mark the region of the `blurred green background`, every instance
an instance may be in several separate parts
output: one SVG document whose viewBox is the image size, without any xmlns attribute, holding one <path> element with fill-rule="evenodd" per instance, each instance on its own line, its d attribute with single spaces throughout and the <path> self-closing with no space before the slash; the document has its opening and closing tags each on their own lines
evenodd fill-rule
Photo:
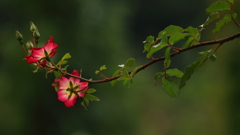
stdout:
<svg viewBox="0 0 240 135">
<path fill-rule="evenodd" d="M 33 21 L 39 29 L 41 35 L 40 44 L 44 45 L 50 36 L 55 37 L 55 41 L 59 46 L 58 51 L 54 58 L 56 62 L 68 51 L 71 55 L 69 71 L 82 69 L 84 78 L 100 79 L 100 77 L 94 74 L 95 70 L 105 64 L 108 69 L 105 74 L 110 77 L 114 71 L 118 69 L 117 65 L 124 63 L 130 57 L 135 58 L 137 67 L 149 61 L 142 52 L 143 48 L 142 42 L 149 35 L 157 36 L 158 32 L 169 25 L 178 25 L 184 28 L 190 26 L 197 27 L 206 21 L 207 15 L 204 10 L 216 0 L 170 0 L 166 1 L 156 0 L 75 0 L 68 1 L 46 0 L 29 1 L 25 0 L 0 0 L 0 85 L 0 135 L 7 135 L 194 135 L 235 135 L 240 134 L 239 128 L 240 124 L 240 93 L 239 83 L 240 77 L 239 48 L 239 41 L 224 44 L 216 54 L 219 59 L 213 63 L 209 61 L 206 65 L 192 76 L 178 98 L 172 98 L 165 94 L 161 87 L 160 80 L 156 86 L 152 75 L 162 70 L 162 63 L 158 63 L 140 72 L 134 79 L 134 84 L 129 87 L 122 86 L 119 82 L 114 88 L 108 83 L 92 85 L 97 90 L 96 95 L 102 100 L 98 102 L 92 102 L 87 112 L 80 104 L 80 98 L 74 107 L 66 108 L 63 103 L 57 100 L 57 94 L 51 85 L 55 76 L 51 75 L 46 79 L 43 70 L 33 74 L 34 67 L 23 60 L 24 55 L 15 37 L 15 31 L 19 30 L 24 36 L 25 42 L 30 39 L 29 22 Z M 172 68 L 177 67 L 182 70 L 198 57 L 197 52 L 209 49 L 209 46 L 189 51 L 174 58 Z M 205 29 L 202 36 L 202 40 L 211 40 L 231 35 L 240 30 L 231 23 L 218 34 L 211 33 L 214 24 Z M 163 56 L 162 52 L 156 55 Z M 240 4 L 237 0 L 236 7 Z"/>
</svg>

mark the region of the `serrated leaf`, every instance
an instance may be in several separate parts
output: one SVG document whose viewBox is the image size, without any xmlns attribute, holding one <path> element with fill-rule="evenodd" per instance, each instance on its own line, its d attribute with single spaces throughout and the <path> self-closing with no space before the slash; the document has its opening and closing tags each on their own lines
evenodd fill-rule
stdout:
<svg viewBox="0 0 240 135">
<path fill-rule="evenodd" d="M 93 101 L 100 101 L 100 99 L 99 98 L 95 96 L 90 94 L 87 94 L 83 97 L 86 97 L 88 100 Z"/>
<path fill-rule="evenodd" d="M 213 53 L 210 57 L 211 62 L 212 61 L 215 61 L 217 58 L 218 57 L 214 54 Z"/>
<path fill-rule="evenodd" d="M 105 65 L 104 65 L 100 67 L 100 71 L 107 69 Z"/>
<path fill-rule="evenodd" d="M 216 23 L 216 26 L 214 30 L 212 31 L 215 33 L 221 30 L 224 25 L 228 23 L 232 20 L 231 17 L 231 16 L 232 15 L 228 14 L 226 15 L 225 15 L 223 19 Z"/>
<path fill-rule="evenodd" d="M 149 51 L 150 47 L 151 47 L 151 43 L 145 43 L 144 46 L 144 51 L 143 52 Z"/>
<path fill-rule="evenodd" d="M 174 97 L 178 97 L 179 93 L 179 88 L 177 83 L 170 78 L 168 77 L 162 77 L 162 86 L 164 90 L 169 96 Z"/>
<path fill-rule="evenodd" d="M 185 30 L 194 35 L 197 35 L 199 30 L 198 29 L 191 26 L 190 26 Z"/>
<path fill-rule="evenodd" d="M 167 36 L 170 36 L 178 32 L 184 32 L 184 29 L 178 26 L 172 25 L 171 25 L 167 27 L 163 30 L 165 31 Z"/>
<path fill-rule="evenodd" d="M 167 46 L 167 43 L 163 42 L 161 42 L 153 46 L 152 47 L 148 53 L 146 57 L 149 58 L 151 58 L 154 53 L 160 50 L 166 46 Z"/>
<path fill-rule="evenodd" d="M 186 81 L 190 79 L 191 75 L 199 68 L 200 68 L 202 64 L 204 64 L 205 57 L 202 57 L 200 58 L 195 62 L 187 67 L 184 73 L 184 74 L 181 79 L 180 82 L 179 88 L 181 89 L 184 85 L 185 86 Z"/>
<path fill-rule="evenodd" d="M 129 68 L 129 67 L 133 67 L 135 64 L 135 59 L 131 58 L 129 59 L 128 59 L 124 65 L 124 67 Z"/>
<path fill-rule="evenodd" d="M 178 32 L 174 34 L 170 37 L 169 42 L 171 45 L 172 45 L 179 41 L 183 39 L 185 39 L 186 36 L 190 36 L 192 34 L 188 33 L 180 33 Z"/>
<path fill-rule="evenodd" d="M 159 72 L 155 74 L 154 77 L 155 81 L 161 76 L 163 75 L 163 72 Z"/>
<path fill-rule="evenodd" d="M 144 41 L 151 43 L 155 42 L 154 41 L 154 36 L 150 36 L 152 35 L 148 36 L 146 40 Z"/>
<path fill-rule="evenodd" d="M 166 74 L 170 76 L 175 76 L 181 78 L 183 76 L 183 72 L 179 70 L 176 68 L 172 69 L 170 69 L 166 70 Z"/>
<path fill-rule="evenodd" d="M 66 53 L 62 58 L 61 60 L 63 60 L 71 58 L 71 55 L 68 53 Z"/>
<path fill-rule="evenodd" d="M 162 39 L 163 35 L 165 32 L 166 31 L 160 31 L 158 34 L 158 38 L 156 39 Z"/>
<path fill-rule="evenodd" d="M 216 2 L 209 6 L 206 10 L 207 13 L 215 12 L 225 10 L 230 10 L 231 8 L 230 4 L 228 2 L 224 1 L 220 1 Z"/>
<path fill-rule="evenodd" d="M 203 25 L 203 27 L 207 26 L 208 25 L 213 21 L 218 18 L 219 18 L 220 14 L 221 13 L 216 12 L 212 12 L 214 13 L 211 13 L 206 21 Z"/>
<path fill-rule="evenodd" d="M 192 34 L 191 37 L 190 35 L 188 39 L 182 47 L 183 48 L 185 48 L 193 45 L 198 43 L 200 39 L 201 35 L 198 31 L 200 31 L 196 28 L 194 28 L 190 26 L 185 30 Z"/>
<path fill-rule="evenodd" d="M 96 92 L 96 89 L 91 88 L 87 90 L 88 95 L 89 93 L 93 93 Z"/>
</svg>

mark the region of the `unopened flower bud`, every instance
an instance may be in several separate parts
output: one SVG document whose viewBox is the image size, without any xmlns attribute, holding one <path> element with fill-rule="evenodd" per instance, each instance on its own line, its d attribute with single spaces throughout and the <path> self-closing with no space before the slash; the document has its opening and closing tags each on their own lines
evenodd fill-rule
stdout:
<svg viewBox="0 0 240 135">
<path fill-rule="evenodd" d="M 38 30 L 37 29 L 33 31 L 33 37 L 37 39 L 41 38 L 40 37 L 40 34 Z"/>
<path fill-rule="evenodd" d="M 26 43 L 26 49 L 31 49 L 33 46 L 32 42 L 30 41 Z"/>
<path fill-rule="evenodd" d="M 22 41 L 23 39 L 23 38 L 22 34 L 18 31 L 16 31 L 16 36 L 17 40 Z"/>
<path fill-rule="evenodd" d="M 30 31 L 33 32 L 36 30 L 37 30 L 37 28 L 33 22 L 30 22 Z"/>
</svg>

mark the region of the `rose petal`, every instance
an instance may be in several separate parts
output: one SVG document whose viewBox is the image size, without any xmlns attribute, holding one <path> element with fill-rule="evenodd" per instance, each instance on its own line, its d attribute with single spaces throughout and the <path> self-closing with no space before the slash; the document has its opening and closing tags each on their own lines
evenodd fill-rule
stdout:
<svg viewBox="0 0 240 135">
<path fill-rule="evenodd" d="M 69 79 L 65 78 L 67 77 L 62 76 L 59 80 L 59 89 L 64 89 L 65 90 L 69 88 Z"/>
<path fill-rule="evenodd" d="M 66 107 L 70 107 L 75 106 L 73 105 L 77 102 L 76 101 L 77 96 L 75 94 L 73 95 L 72 95 L 70 99 L 69 99 L 65 102 L 64 103 Z"/>
<path fill-rule="evenodd" d="M 55 49 L 59 46 L 55 43 L 54 44 L 54 39 L 51 35 L 50 38 L 46 44 L 45 44 L 44 48 L 48 54 L 50 58 L 51 57 L 54 56 L 57 50 Z"/>
<path fill-rule="evenodd" d="M 88 88 L 88 82 L 80 82 L 79 85 L 80 85 L 80 89 L 83 90 L 87 90 Z"/>
<path fill-rule="evenodd" d="M 58 99 L 59 100 L 63 102 L 67 101 L 68 99 L 68 94 L 66 90 L 59 90 L 57 91 Z M 69 91 L 69 93 L 70 93 L 70 92 Z"/>
<path fill-rule="evenodd" d="M 79 85 L 80 79 L 74 78 L 75 77 L 70 77 L 69 80 L 72 81 L 73 85 L 75 86 Z M 80 75 L 77 70 L 74 70 L 71 74 L 75 76 L 81 77 L 80 76 Z"/>
<path fill-rule="evenodd" d="M 29 63 L 34 63 L 40 60 L 42 58 L 37 58 L 30 56 L 26 56 L 26 61 Z"/>
<path fill-rule="evenodd" d="M 78 92 L 79 97 L 84 97 L 86 93 L 84 92 Z"/>
<path fill-rule="evenodd" d="M 44 68 L 45 67 L 47 62 L 46 59 L 44 59 L 40 61 L 40 66 L 41 64 Z"/>
<path fill-rule="evenodd" d="M 46 57 L 44 52 L 44 48 L 32 48 L 32 52 L 31 56 L 37 58 L 41 58 L 39 59 Z"/>
</svg>

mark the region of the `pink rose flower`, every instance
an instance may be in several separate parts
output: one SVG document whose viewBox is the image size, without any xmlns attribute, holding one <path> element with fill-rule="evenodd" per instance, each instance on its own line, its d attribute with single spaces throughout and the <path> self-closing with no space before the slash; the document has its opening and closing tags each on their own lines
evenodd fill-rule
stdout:
<svg viewBox="0 0 240 135">
<path fill-rule="evenodd" d="M 55 42 L 54 44 L 54 39 L 51 35 L 50 38 L 48 41 L 44 46 L 45 47 L 35 47 L 31 48 L 31 55 L 26 56 L 26 61 L 29 63 L 35 63 L 39 61 L 42 66 L 46 66 L 46 59 L 44 59 L 48 56 L 45 55 L 45 51 L 49 57 L 53 57 L 57 51 L 56 49 L 58 46 Z"/>
<path fill-rule="evenodd" d="M 76 102 L 77 97 L 84 97 L 89 87 L 87 82 L 80 82 L 80 79 L 75 78 L 71 77 L 69 77 L 69 79 L 63 76 L 59 79 L 55 79 L 53 87 L 58 87 L 57 93 L 58 97 L 58 101 L 59 100 L 63 102 L 64 102 L 65 106 L 68 107 L 73 107 Z M 70 74 L 80 77 L 80 75 L 77 70 L 75 70 Z M 57 85 L 56 83 L 57 81 Z"/>
</svg>

